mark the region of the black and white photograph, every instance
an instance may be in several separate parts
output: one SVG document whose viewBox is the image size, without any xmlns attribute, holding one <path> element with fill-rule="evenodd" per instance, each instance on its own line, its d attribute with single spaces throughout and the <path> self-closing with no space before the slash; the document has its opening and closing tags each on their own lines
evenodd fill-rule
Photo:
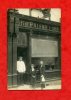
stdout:
<svg viewBox="0 0 71 100">
<path fill-rule="evenodd" d="M 7 86 L 8 90 L 56 90 L 61 89 L 62 84 L 61 79 L 61 9 L 59 8 L 17 8 L 13 9 L 8 9 L 7 14 L 7 34 L 8 38 L 7 42 L 8 46 L 8 62 L 7 77 L 8 75 Z"/>
</svg>

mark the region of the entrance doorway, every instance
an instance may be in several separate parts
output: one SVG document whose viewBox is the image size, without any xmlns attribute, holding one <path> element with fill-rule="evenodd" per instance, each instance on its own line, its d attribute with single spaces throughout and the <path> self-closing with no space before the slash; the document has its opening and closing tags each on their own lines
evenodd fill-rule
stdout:
<svg viewBox="0 0 71 100">
<path fill-rule="evenodd" d="M 21 47 L 17 47 L 17 61 L 20 56 L 23 57 L 23 61 L 24 61 L 26 65 L 27 63 L 27 48 Z"/>
</svg>

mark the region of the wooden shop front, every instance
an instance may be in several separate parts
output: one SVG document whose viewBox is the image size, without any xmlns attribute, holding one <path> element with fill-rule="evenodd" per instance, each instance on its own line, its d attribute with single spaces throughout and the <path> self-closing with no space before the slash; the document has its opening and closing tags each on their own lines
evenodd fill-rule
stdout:
<svg viewBox="0 0 71 100">
<path fill-rule="evenodd" d="M 17 86 L 17 61 L 19 56 L 22 56 L 24 61 L 26 65 L 26 69 L 25 80 L 25 84 L 30 84 L 31 72 L 31 64 L 34 64 L 37 70 L 38 70 L 39 62 L 42 60 L 44 63 L 45 69 L 45 73 L 46 79 L 56 77 L 60 77 L 60 72 L 61 68 L 60 61 L 60 23 L 47 20 L 36 18 L 28 16 L 15 13 L 11 12 L 8 12 L 8 86 Z M 39 71 L 37 73 L 37 77 L 38 75 L 39 77 Z M 37 81 L 39 81 L 38 76 L 37 78 Z"/>
</svg>

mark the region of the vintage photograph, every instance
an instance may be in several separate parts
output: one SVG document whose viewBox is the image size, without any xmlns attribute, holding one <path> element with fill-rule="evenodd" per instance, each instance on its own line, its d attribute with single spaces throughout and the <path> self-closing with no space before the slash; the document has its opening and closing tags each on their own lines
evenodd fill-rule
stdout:
<svg viewBox="0 0 71 100">
<path fill-rule="evenodd" d="M 7 14 L 7 33 L 8 39 L 7 44 L 8 42 L 8 81 L 7 79 L 8 84 L 7 86 L 8 90 L 48 90 L 61 89 L 61 9 L 59 8 L 17 8 L 13 9 L 8 9 Z"/>
</svg>

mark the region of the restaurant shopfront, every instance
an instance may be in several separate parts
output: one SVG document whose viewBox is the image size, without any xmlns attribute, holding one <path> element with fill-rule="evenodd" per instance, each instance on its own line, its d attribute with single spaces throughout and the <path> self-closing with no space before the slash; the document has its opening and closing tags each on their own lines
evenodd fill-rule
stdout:
<svg viewBox="0 0 71 100">
<path fill-rule="evenodd" d="M 36 18 L 28 16 L 15 13 L 11 12 L 8 12 L 8 86 L 11 87 L 17 86 L 17 61 L 19 56 L 22 56 L 24 61 L 26 65 L 25 82 L 25 84 L 32 84 L 30 83 L 31 75 L 31 65 L 34 64 L 35 68 L 37 71 L 36 76 L 37 74 L 37 78 L 36 81 L 39 82 L 39 62 L 42 61 L 43 61 L 45 69 L 45 76 L 46 80 L 51 79 L 57 77 L 57 78 L 60 77 L 61 74 L 60 73 L 61 68 L 60 61 L 60 23 L 47 20 Z"/>
</svg>

